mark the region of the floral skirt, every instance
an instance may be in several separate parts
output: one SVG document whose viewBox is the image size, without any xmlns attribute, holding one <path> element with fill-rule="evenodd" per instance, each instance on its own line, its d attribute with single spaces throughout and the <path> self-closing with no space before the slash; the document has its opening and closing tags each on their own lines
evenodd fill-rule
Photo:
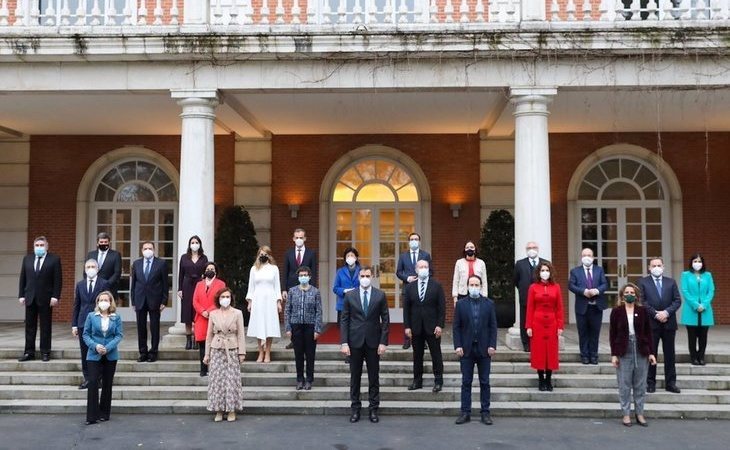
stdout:
<svg viewBox="0 0 730 450">
<path fill-rule="evenodd" d="M 229 350 L 229 357 L 226 356 L 225 349 L 211 349 L 210 355 L 209 370 L 208 401 L 207 410 L 216 412 L 221 411 L 227 412 L 241 410 L 243 406 L 243 394 L 241 380 L 241 372 L 236 349 Z"/>
</svg>

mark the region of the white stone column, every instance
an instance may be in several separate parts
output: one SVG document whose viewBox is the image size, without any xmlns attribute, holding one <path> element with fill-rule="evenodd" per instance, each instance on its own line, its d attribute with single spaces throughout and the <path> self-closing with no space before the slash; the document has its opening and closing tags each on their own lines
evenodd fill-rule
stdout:
<svg viewBox="0 0 730 450">
<path fill-rule="evenodd" d="M 214 147 L 214 130 L 215 110 L 220 100 L 216 89 L 191 89 L 189 90 L 172 90 L 172 96 L 182 108 L 180 116 L 182 120 L 180 167 L 179 212 L 177 239 L 178 250 L 175 262 L 179 261 L 180 256 L 187 251 L 187 244 L 190 237 L 194 235 L 200 236 L 207 256 L 210 260 L 214 259 L 215 154 Z M 185 327 L 180 321 L 180 308 L 178 308 L 176 324 L 168 330 L 172 334 L 185 334 Z M 173 287 L 175 302 L 179 301 L 176 294 L 177 286 Z"/>
<path fill-rule="evenodd" d="M 551 260 L 551 211 L 548 124 L 548 105 L 557 92 L 557 88 L 512 88 L 510 93 L 511 101 L 514 106 L 515 126 L 515 259 L 525 258 L 525 244 L 529 241 L 535 241 L 539 244 L 541 257 Z M 521 321 L 518 295 L 515 301 L 515 324 L 508 331 L 506 338 L 507 346 L 513 349 L 521 349 L 520 330 Z"/>
</svg>

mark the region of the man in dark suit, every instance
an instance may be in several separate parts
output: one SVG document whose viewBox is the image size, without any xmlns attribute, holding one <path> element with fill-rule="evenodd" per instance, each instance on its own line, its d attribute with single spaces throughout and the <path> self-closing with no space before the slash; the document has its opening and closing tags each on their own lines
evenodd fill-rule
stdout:
<svg viewBox="0 0 730 450">
<path fill-rule="evenodd" d="M 116 299 L 118 290 L 118 285 L 121 275 L 122 259 L 120 253 L 110 248 L 110 237 L 108 233 L 104 232 L 100 232 L 97 236 L 97 250 L 90 251 L 87 256 L 87 260 L 92 259 L 96 260 L 98 264 L 98 276 L 106 280 L 108 284 L 108 290 L 110 290 Z"/>
<path fill-rule="evenodd" d="M 665 389 L 670 392 L 680 393 L 680 389 L 676 385 L 675 352 L 675 337 L 677 328 L 676 311 L 681 307 L 681 299 L 676 281 L 671 278 L 663 276 L 664 270 L 663 259 L 659 257 L 650 260 L 649 265 L 650 275 L 640 279 L 638 285 L 644 297 L 644 304 L 652 320 L 653 354 L 658 356 L 658 346 L 661 339 L 664 356 Z M 652 393 L 656 391 L 656 365 L 651 365 L 649 369 L 647 380 L 647 392 Z"/>
<path fill-rule="evenodd" d="M 341 345 L 341 350 L 344 355 L 350 357 L 350 365 L 351 377 L 350 384 L 351 412 L 350 423 L 359 422 L 361 409 L 360 390 L 363 360 L 367 363 L 368 378 L 369 420 L 374 423 L 378 423 L 379 391 L 379 364 L 380 356 L 384 354 L 388 343 L 389 313 L 387 301 L 384 292 L 376 288 L 371 287 L 372 275 L 372 267 L 362 266 L 359 273 L 360 287 L 349 292 L 345 295 L 340 327 Z"/>
<path fill-rule="evenodd" d="M 292 239 L 296 246 L 288 249 L 284 258 L 284 269 L 282 273 L 285 278 L 281 284 L 284 288 L 281 293 L 283 301 L 286 301 L 288 296 L 287 292 L 291 288 L 299 285 L 297 272 L 300 266 L 305 266 L 311 269 L 311 275 L 310 285 L 317 287 L 317 265 L 318 263 L 315 250 L 305 249 L 305 243 L 307 239 L 305 230 L 299 227 L 294 231 Z M 291 342 L 285 347 L 288 349 L 293 349 L 293 343 Z"/>
<path fill-rule="evenodd" d="M 538 256 L 539 248 L 537 242 L 528 242 L 526 246 L 527 257 L 516 261 L 514 268 L 514 285 L 518 290 L 519 294 L 520 314 L 520 333 L 524 352 L 529 352 L 529 338 L 525 329 L 526 317 L 527 299 L 529 287 L 535 280 L 535 272 L 536 268 L 540 263 L 549 261 Z"/>
<path fill-rule="evenodd" d="M 603 310 L 607 309 L 607 301 L 604 295 L 609 286 L 602 267 L 594 264 L 594 257 L 593 250 L 589 248 L 584 248 L 581 253 L 581 265 L 572 269 L 569 278 L 569 290 L 575 294 L 575 310 L 581 359 L 582 364 L 598 364 L 598 346 L 603 315 Z"/>
<path fill-rule="evenodd" d="M 406 286 L 404 301 L 404 316 L 405 334 L 412 339 L 414 376 L 413 381 L 408 390 L 422 389 L 424 348 L 427 342 L 433 364 L 433 371 L 435 379 L 433 392 L 438 392 L 442 390 L 443 382 L 443 361 L 441 351 L 441 335 L 445 320 L 445 295 L 441 284 L 429 276 L 429 262 L 420 259 L 417 263 L 417 272 L 418 280 Z"/>
<path fill-rule="evenodd" d="M 19 281 L 19 303 L 25 306 L 25 348 L 23 356 L 18 359 L 21 362 L 35 359 L 35 344 L 38 324 L 40 320 L 40 349 L 43 362 L 50 361 L 52 325 L 52 309 L 58 304 L 62 288 L 62 272 L 60 258 L 56 255 L 48 252 L 48 241 L 43 235 L 34 239 L 34 253 L 25 256 L 22 263 Z"/>
<path fill-rule="evenodd" d="M 471 398 L 474 364 L 477 364 L 480 387 L 481 422 L 486 425 L 492 425 L 492 420 L 490 414 L 490 385 L 489 380 L 491 364 L 491 359 L 496 352 L 497 338 L 497 327 L 496 312 L 493 301 L 481 295 L 481 287 L 482 281 L 479 276 L 473 275 L 468 280 L 469 296 L 458 301 L 454 314 L 453 327 L 453 343 L 456 355 L 460 358 L 460 366 L 462 375 L 461 394 L 461 413 L 455 424 L 462 424 L 470 421 L 471 409 Z"/>
<path fill-rule="evenodd" d="M 155 362 L 157 359 L 160 329 L 160 320 L 161 312 L 165 307 L 169 295 L 168 280 L 168 269 L 165 261 L 154 256 L 154 244 L 148 240 L 142 244 L 143 258 L 134 261 L 130 275 L 130 292 L 132 296 L 132 303 L 136 311 L 138 340 L 140 357 L 137 362 Z M 148 350 L 147 339 L 147 318 L 148 314 L 151 339 L 151 346 Z"/>
<path fill-rule="evenodd" d="M 94 311 L 98 294 L 102 292 L 110 289 L 108 282 L 98 275 L 98 264 L 96 260 L 92 258 L 87 260 L 84 265 L 85 279 L 78 282 L 75 288 L 75 297 L 71 319 L 72 325 L 72 334 L 79 338 L 82 369 L 84 380 L 79 386 L 79 390 L 88 388 L 89 382 L 89 375 L 86 357 L 88 351 L 88 347 L 83 339 L 83 329 L 87 317 L 90 312 Z M 80 333 L 79 328 L 82 328 Z"/>
<path fill-rule="evenodd" d="M 423 260 L 429 262 L 429 267 L 432 263 L 430 254 L 420 248 L 421 237 L 418 233 L 412 232 L 409 236 L 409 251 L 400 254 L 396 270 L 396 276 L 403 284 L 402 296 L 405 297 L 405 290 L 408 285 L 417 280 L 416 265 L 418 261 Z M 403 349 L 410 349 L 411 341 L 409 337 L 405 334 L 404 339 Z M 433 270 L 429 268 L 429 275 L 433 277 Z"/>
</svg>

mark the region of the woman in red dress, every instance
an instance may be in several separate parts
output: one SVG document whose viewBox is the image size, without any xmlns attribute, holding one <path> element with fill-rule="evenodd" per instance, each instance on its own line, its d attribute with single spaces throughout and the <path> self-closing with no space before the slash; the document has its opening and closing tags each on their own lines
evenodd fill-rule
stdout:
<svg viewBox="0 0 730 450">
<path fill-rule="evenodd" d="M 553 266 L 548 262 L 541 262 L 537 267 L 538 280 L 531 285 L 528 291 L 528 297 L 525 329 L 530 339 L 531 367 L 537 370 L 540 391 L 552 391 L 551 375 L 553 371 L 559 369 L 559 338 L 564 329 L 562 292 L 559 284 L 555 283 Z"/>
<path fill-rule="evenodd" d="M 200 358 L 200 377 L 207 376 L 209 367 L 202 362 L 205 355 L 205 344 L 208 327 L 208 319 L 209 313 L 217 309 L 214 301 L 217 293 L 226 287 L 225 283 L 217 277 L 218 273 L 217 265 L 213 262 L 208 262 L 205 267 L 202 280 L 197 283 L 193 295 L 193 307 L 195 311 L 194 326 L 195 339 L 199 346 Z"/>
</svg>

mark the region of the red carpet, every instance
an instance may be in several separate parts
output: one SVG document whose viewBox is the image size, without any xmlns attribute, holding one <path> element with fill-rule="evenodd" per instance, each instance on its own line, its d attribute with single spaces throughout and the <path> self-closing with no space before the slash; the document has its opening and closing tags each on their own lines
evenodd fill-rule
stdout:
<svg viewBox="0 0 730 450">
<path fill-rule="evenodd" d="M 324 332 L 319 338 L 317 342 L 320 344 L 340 344 L 339 330 L 336 323 L 327 323 Z M 404 341 L 404 328 L 402 323 L 389 323 L 389 345 L 402 345 Z"/>
</svg>

